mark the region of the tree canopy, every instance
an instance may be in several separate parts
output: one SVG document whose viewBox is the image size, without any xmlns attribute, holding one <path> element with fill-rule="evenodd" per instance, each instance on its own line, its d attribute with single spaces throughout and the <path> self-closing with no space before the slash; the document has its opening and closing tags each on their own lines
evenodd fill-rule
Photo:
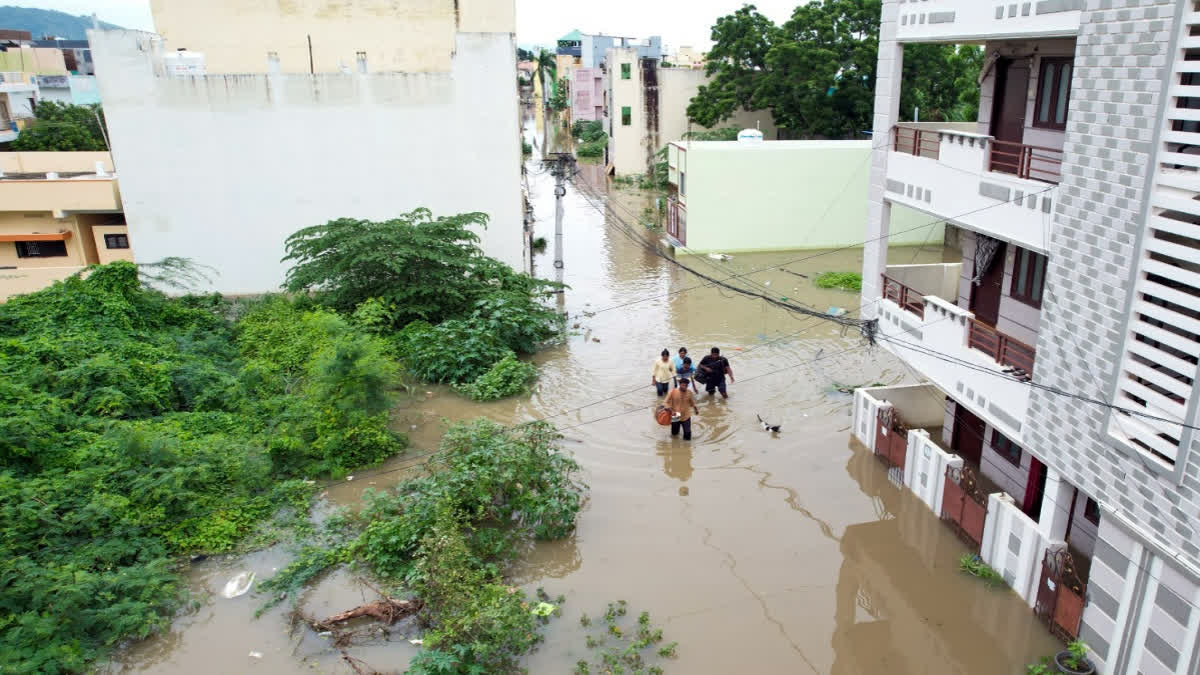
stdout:
<svg viewBox="0 0 1200 675">
<path fill-rule="evenodd" d="M 75 105 L 50 101 L 43 101 L 37 105 L 34 123 L 30 128 L 23 130 L 11 144 L 12 149 L 18 151 L 102 151 L 108 149 L 102 124 L 104 119 L 100 105 Z"/>
<path fill-rule="evenodd" d="M 880 10 L 880 0 L 815 0 L 797 7 L 789 20 L 779 27 L 750 4 L 718 19 L 712 30 L 713 47 L 707 59 L 706 72 L 711 77 L 688 106 L 690 120 L 707 127 L 715 126 L 739 110 L 770 110 L 778 126 L 791 138 L 855 138 L 872 127 Z M 911 45 L 906 47 L 901 105 L 903 116 L 919 105 L 922 119 L 975 119 L 978 102 L 978 87 L 974 80 L 982 63 L 982 50 L 972 46 L 936 45 Z"/>
</svg>

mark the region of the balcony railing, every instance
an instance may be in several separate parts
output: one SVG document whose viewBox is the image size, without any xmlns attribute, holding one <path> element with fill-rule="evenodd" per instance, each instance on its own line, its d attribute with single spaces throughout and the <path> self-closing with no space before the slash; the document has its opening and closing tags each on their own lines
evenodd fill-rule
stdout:
<svg viewBox="0 0 1200 675">
<path fill-rule="evenodd" d="M 1032 377 L 1035 355 L 1035 348 L 1012 338 L 977 320 L 973 319 L 969 322 L 968 347 L 982 351 L 992 357 L 999 364 L 1017 369 L 1021 373 L 1014 373 L 1022 379 L 1028 380 Z"/>
<path fill-rule="evenodd" d="M 894 302 L 901 307 L 919 317 L 924 318 L 924 295 L 889 277 L 885 273 L 882 277 L 883 285 L 883 297 Z"/>
<path fill-rule="evenodd" d="M 894 151 L 936 160 L 939 159 L 940 137 L 939 131 L 898 125 L 894 127 L 893 146 Z"/>
<path fill-rule="evenodd" d="M 997 140 L 993 140 L 989 163 L 989 170 L 1012 174 L 1021 178 L 1056 184 L 1060 183 L 1063 151 L 1058 149 Z"/>
</svg>

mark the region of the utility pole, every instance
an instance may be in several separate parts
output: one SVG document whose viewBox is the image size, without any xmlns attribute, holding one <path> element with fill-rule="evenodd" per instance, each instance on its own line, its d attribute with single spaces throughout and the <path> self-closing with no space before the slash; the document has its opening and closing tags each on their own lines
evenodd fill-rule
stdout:
<svg viewBox="0 0 1200 675">
<path fill-rule="evenodd" d="M 555 232 L 554 263 L 556 280 L 560 285 L 563 281 L 563 272 L 564 268 L 563 253 L 563 198 L 566 193 L 564 181 L 575 174 L 575 156 L 571 153 L 558 152 L 552 153 L 544 162 L 551 163 L 550 168 L 556 182 L 555 191 L 556 202 L 555 215 Z M 564 291 L 560 287 L 556 292 L 560 294 Z"/>
</svg>

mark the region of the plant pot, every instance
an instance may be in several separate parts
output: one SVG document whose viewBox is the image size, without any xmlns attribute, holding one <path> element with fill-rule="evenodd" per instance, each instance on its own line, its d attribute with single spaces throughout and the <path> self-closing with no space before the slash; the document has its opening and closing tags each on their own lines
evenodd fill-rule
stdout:
<svg viewBox="0 0 1200 675">
<path fill-rule="evenodd" d="M 1068 651 L 1061 651 L 1055 655 L 1054 660 L 1057 672 L 1066 675 L 1094 675 L 1096 670 L 1093 664 L 1085 659 L 1078 669 L 1074 669 L 1065 664 L 1070 658 L 1072 654 Z"/>
</svg>

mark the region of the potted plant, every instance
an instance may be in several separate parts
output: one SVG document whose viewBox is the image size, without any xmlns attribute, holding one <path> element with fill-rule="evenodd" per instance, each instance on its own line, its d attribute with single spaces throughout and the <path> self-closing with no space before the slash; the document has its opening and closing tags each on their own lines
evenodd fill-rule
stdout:
<svg viewBox="0 0 1200 675">
<path fill-rule="evenodd" d="M 1054 660 L 1058 672 L 1067 675 L 1094 675 L 1096 671 L 1095 667 L 1087 658 L 1087 645 L 1081 640 L 1076 639 L 1067 644 L 1067 649 L 1056 654 Z"/>
</svg>

